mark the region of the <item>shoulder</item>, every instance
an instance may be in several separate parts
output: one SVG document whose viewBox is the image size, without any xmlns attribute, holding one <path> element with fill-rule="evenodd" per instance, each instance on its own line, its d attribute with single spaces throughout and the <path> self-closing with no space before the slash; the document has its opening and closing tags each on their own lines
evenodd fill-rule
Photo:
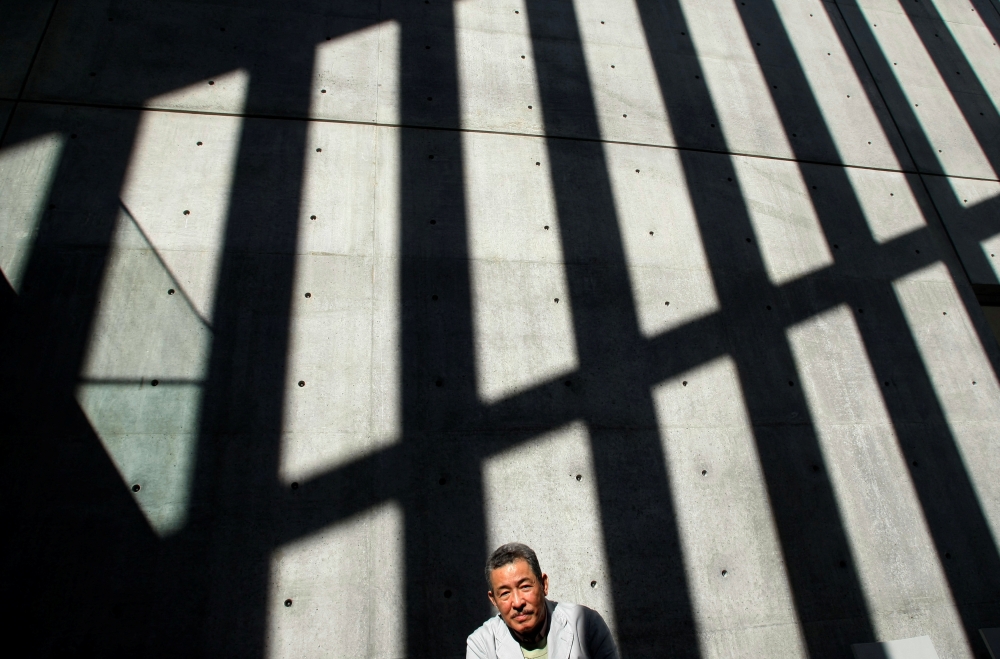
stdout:
<svg viewBox="0 0 1000 659">
<path fill-rule="evenodd" d="M 589 620 L 596 618 L 601 619 L 600 614 L 596 611 L 585 606 L 568 602 L 559 602 L 554 605 L 553 613 L 556 617 L 560 617 L 572 624 Z"/>
<path fill-rule="evenodd" d="M 597 659 L 617 658 L 617 650 L 610 630 L 600 613 L 586 606 L 570 603 L 560 602 L 555 607 L 553 611 L 554 618 L 562 621 L 566 626 L 571 627 L 587 649 L 587 656 Z"/>
<path fill-rule="evenodd" d="M 475 656 L 490 657 L 495 657 L 496 639 L 499 631 L 506 629 L 503 622 L 499 616 L 493 616 L 485 622 L 471 634 L 467 637 L 467 645 L 469 649 L 476 652 Z"/>
</svg>

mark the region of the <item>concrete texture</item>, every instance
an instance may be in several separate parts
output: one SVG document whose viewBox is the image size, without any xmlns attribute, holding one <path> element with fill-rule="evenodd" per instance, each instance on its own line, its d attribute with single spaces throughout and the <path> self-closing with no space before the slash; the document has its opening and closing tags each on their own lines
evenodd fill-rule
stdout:
<svg viewBox="0 0 1000 659">
<path fill-rule="evenodd" d="M 937 659 L 938 655 L 929 636 L 923 636 L 914 638 L 877 643 L 857 644 L 852 646 L 856 659 Z"/>
<path fill-rule="evenodd" d="M 1000 625 L 999 347 L 977 299 L 998 286 L 997 168 L 998 10 L 981 0 L 747 2 L 538 0 L 151 3 L 79 0 L 45 7 L 0 4 L 26 26 L 1 44 L 16 65 L 3 73 L 0 215 L 3 519 L 18 541 L 4 546 L 4 620 L 39 641 L 37 655 L 464 656 L 464 638 L 489 615 L 481 564 L 495 545 L 516 539 L 535 546 L 554 598 L 592 606 L 609 622 L 624 656 L 846 658 L 860 646 L 926 637 L 943 659 L 986 657 L 979 630 Z"/>
</svg>

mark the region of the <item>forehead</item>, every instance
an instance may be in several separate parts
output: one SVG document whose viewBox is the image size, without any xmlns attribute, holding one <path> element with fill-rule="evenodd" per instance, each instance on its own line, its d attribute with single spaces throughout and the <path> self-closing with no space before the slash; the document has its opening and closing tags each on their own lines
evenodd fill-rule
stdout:
<svg viewBox="0 0 1000 659">
<path fill-rule="evenodd" d="M 490 575 L 492 584 L 496 587 L 503 585 L 512 585 L 520 582 L 524 579 L 537 580 L 529 564 L 523 559 L 517 559 L 513 562 L 502 566 L 493 570 Z"/>
</svg>

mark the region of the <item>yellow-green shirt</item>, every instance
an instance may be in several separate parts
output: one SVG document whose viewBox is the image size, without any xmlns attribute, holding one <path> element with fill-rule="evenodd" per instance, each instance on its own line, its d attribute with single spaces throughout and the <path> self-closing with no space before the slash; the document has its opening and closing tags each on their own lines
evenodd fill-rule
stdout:
<svg viewBox="0 0 1000 659">
<path fill-rule="evenodd" d="M 533 650 L 529 650 L 521 646 L 521 651 L 524 659 L 547 659 L 548 655 L 547 646 L 547 640 L 540 648 Z"/>
</svg>

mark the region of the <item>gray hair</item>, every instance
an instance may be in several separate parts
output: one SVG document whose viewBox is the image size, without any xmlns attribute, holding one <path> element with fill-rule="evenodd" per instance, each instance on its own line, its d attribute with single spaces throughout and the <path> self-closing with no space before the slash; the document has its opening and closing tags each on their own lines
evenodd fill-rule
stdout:
<svg viewBox="0 0 1000 659">
<path fill-rule="evenodd" d="M 492 552 L 487 561 L 485 571 L 485 575 L 490 593 L 494 589 L 491 580 L 492 571 L 513 563 L 518 559 L 526 561 L 537 578 L 541 581 L 542 574 L 536 554 L 528 545 L 515 542 L 502 545 Z"/>
</svg>

